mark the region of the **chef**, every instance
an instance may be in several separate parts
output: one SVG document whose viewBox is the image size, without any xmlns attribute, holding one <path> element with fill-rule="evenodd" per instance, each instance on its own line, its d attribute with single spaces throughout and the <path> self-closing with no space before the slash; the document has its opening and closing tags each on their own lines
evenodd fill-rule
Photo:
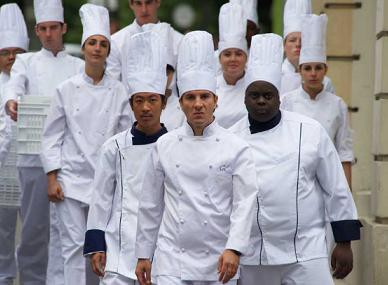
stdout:
<svg viewBox="0 0 388 285">
<path fill-rule="evenodd" d="M 302 31 L 302 46 L 300 60 L 300 73 L 303 81 L 302 86 L 291 92 L 284 94 L 282 102 L 282 108 L 305 115 L 319 121 L 328 133 L 337 150 L 345 172 L 349 184 L 351 187 L 351 164 L 353 160 L 352 133 L 349 124 L 349 117 L 346 105 L 342 98 L 326 90 L 324 86 L 324 78 L 327 72 L 326 49 L 326 36 L 327 16 L 323 14 L 319 16 L 315 15 L 311 15 L 305 18 Z"/>
<path fill-rule="evenodd" d="M 283 94 L 297 89 L 301 84 L 301 77 L 299 71 L 299 58 L 301 50 L 301 33 L 303 25 L 303 17 L 312 13 L 311 0 L 287 0 L 284 7 L 284 50 L 285 58 L 282 67 L 282 77 L 280 95 L 282 100 Z M 329 77 L 325 76 L 324 81 L 325 90 L 335 94 L 335 90 Z"/>
<path fill-rule="evenodd" d="M 167 129 L 160 122 L 161 113 L 166 104 L 165 90 L 167 81 L 166 70 L 166 57 L 164 47 L 158 35 L 155 31 L 142 32 L 131 37 L 128 59 L 131 64 L 127 79 L 130 84 L 131 105 L 136 121 L 131 128 L 109 139 L 100 150 L 94 181 L 94 191 L 89 214 L 84 249 L 84 255 L 91 257 L 91 264 L 95 273 L 102 277 L 101 285 L 117 285 L 138 284 L 135 272 L 137 260 L 135 256 L 135 245 L 137 224 L 138 200 L 145 174 L 144 165 L 151 153 L 152 147 L 160 136 L 166 133 Z"/>
<path fill-rule="evenodd" d="M 245 18 L 243 9 L 239 4 L 233 3 L 226 3 L 221 8 L 219 18 L 219 30 L 220 40 L 218 46 L 219 57 L 218 59 L 222 68 L 222 74 L 217 76 L 217 86 L 216 93 L 218 97 L 217 107 L 215 113 L 215 117 L 219 125 L 225 128 L 229 128 L 242 118 L 246 116 L 247 112 L 244 103 L 245 91 L 244 78 L 248 52 L 247 42 L 245 38 L 246 32 L 246 24 L 241 20 Z"/>
<path fill-rule="evenodd" d="M 118 81 L 105 74 L 105 66 L 110 47 L 109 12 L 105 7 L 85 3 L 80 9 L 80 13 L 83 30 L 81 45 L 85 60 L 85 69 L 83 73 L 74 76 L 64 82 L 57 87 L 43 133 L 41 158 L 48 181 L 49 199 L 56 203 L 57 212 L 60 223 L 60 228 L 63 256 L 65 261 L 64 272 L 64 280 L 66 285 L 83 284 L 96 284 L 85 280 L 85 261 L 82 254 L 88 209 L 93 190 L 92 185 L 97 159 L 97 151 L 107 139 L 115 134 L 128 128 L 130 124 L 130 113 L 127 94 L 123 85 Z"/>
<path fill-rule="evenodd" d="M 181 126 L 182 126 L 185 120 L 185 116 L 180 107 L 179 100 L 178 91 L 176 87 L 176 64 L 177 58 L 174 52 L 173 30 L 168 23 L 159 23 L 155 24 L 151 23 L 142 25 L 142 31 L 155 31 L 159 36 L 161 43 L 164 47 L 165 51 L 165 55 L 167 62 L 167 86 L 165 94 L 167 102 L 164 110 L 161 116 L 161 120 L 165 126 L 168 130 L 172 130 Z M 127 84 L 130 82 L 129 80 Z"/>
<path fill-rule="evenodd" d="M 214 119 L 213 114 L 217 101 L 215 93 L 216 86 L 214 52 L 212 36 L 208 32 L 196 31 L 186 34 L 179 49 L 178 66 L 178 86 L 181 93 L 180 103 L 187 120 L 185 125 L 159 138 L 146 167 L 145 178 L 140 199 L 136 245 L 136 255 L 138 259 L 136 273 L 141 285 L 150 284 L 151 260 L 155 256 L 153 270 L 158 285 L 191 284 L 202 284 L 211 285 L 227 283 L 235 284 L 238 277 L 239 256 L 245 253 L 248 245 L 250 230 L 246 225 L 251 223 L 253 219 L 252 211 L 257 193 L 255 172 L 250 149 L 245 143 L 219 126 Z"/>
<path fill-rule="evenodd" d="M 324 285 L 334 284 L 331 276 L 325 239 L 326 234 L 325 229 L 326 211 L 332 227 L 336 243 L 331 259 L 335 278 L 344 278 L 352 269 L 352 258 L 351 241 L 359 239 L 361 225 L 357 217 L 357 212 L 336 150 L 325 130 L 317 121 L 295 113 L 279 110 L 279 93 L 281 76 L 282 48 L 282 38 L 274 34 L 263 34 L 253 38 L 246 78 L 246 93 L 245 102 L 249 115 L 231 129 L 250 144 L 255 159 L 259 190 L 254 213 L 255 219 L 252 230 L 248 254 L 242 257 L 242 264 L 240 285 L 252 285 L 256 284 L 271 285 L 305 284 Z"/>
<path fill-rule="evenodd" d="M 47 179 L 42 167 L 39 155 L 19 155 L 17 165 L 22 194 L 20 211 L 21 217 L 21 238 L 17 252 L 17 258 L 21 283 L 26 284 L 36 283 L 43 284 L 46 280 L 46 268 L 47 270 L 47 284 L 63 284 L 63 262 L 62 253 L 60 248 L 59 227 L 54 207 L 50 206 L 47 196 Z M 15 63 L 12 67 L 10 79 L 4 89 L 3 99 L 6 104 L 6 110 L 13 120 L 17 120 L 17 96 L 52 96 L 58 84 L 81 71 L 83 67 L 83 61 L 67 54 L 63 49 L 63 36 L 68 28 L 64 22 L 63 7 L 60 0 L 34 0 L 34 9 L 36 20 L 35 32 L 43 47 L 40 51 L 17 55 Z M 49 238 L 50 243 L 48 248 Z"/>
<path fill-rule="evenodd" d="M 132 35 L 143 31 L 141 26 L 151 23 L 158 23 L 159 21 L 157 13 L 161 4 L 161 0 L 129 0 L 129 5 L 135 16 L 133 23 L 123 28 L 112 36 L 112 42 L 111 51 L 107 63 L 107 72 L 116 79 L 120 79 L 126 86 L 127 70 L 127 65 L 128 67 L 126 56 L 128 48 L 127 45 Z M 179 44 L 183 36 L 171 27 L 170 26 L 173 46 L 173 51 L 176 58 L 177 56 Z"/>
<path fill-rule="evenodd" d="M 12 134 L 12 128 L 15 124 L 5 113 L 3 98 L 4 88 L 10 77 L 11 68 L 15 61 L 16 55 L 28 51 L 29 40 L 27 32 L 27 28 L 21 11 L 17 4 L 12 3 L 1 6 L 0 11 L 0 102 L 0 118 L 1 122 L 0 131 L 0 168 L 4 165 L 10 149 Z M 15 258 L 15 239 L 17 216 L 18 209 L 14 208 L 0 208 L 0 284 L 5 285 L 12 284 L 17 272 Z M 17 171 L 15 167 L 14 171 Z"/>
</svg>

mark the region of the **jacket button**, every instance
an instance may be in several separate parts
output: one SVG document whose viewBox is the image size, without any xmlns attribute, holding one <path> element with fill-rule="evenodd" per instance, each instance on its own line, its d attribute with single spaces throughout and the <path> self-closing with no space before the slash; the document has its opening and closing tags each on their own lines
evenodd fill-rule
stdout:
<svg viewBox="0 0 388 285">
<path fill-rule="evenodd" d="M 181 248 L 181 252 L 185 252 L 185 248 Z"/>
<path fill-rule="evenodd" d="M 179 138 L 180 143 L 182 140 L 182 138 Z"/>
<path fill-rule="evenodd" d="M 208 192 L 206 190 L 204 193 L 205 197 L 208 197 Z"/>
<path fill-rule="evenodd" d="M 180 219 L 180 223 L 183 224 L 184 224 L 184 220 L 182 219 Z"/>
<path fill-rule="evenodd" d="M 180 190 L 178 193 L 180 196 L 183 194 L 183 191 Z"/>
<path fill-rule="evenodd" d="M 207 255 L 208 254 L 211 252 L 208 250 L 205 251 Z"/>
<path fill-rule="evenodd" d="M 209 165 L 209 169 L 212 169 L 214 167 L 211 165 Z"/>
<path fill-rule="evenodd" d="M 208 221 L 206 220 L 202 223 L 206 226 L 208 223 Z"/>
<path fill-rule="evenodd" d="M 220 141 L 217 137 L 216 140 L 216 142 L 219 142 Z"/>
<path fill-rule="evenodd" d="M 179 168 L 181 166 L 178 164 L 176 164 L 176 168 Z"/>
</svg>

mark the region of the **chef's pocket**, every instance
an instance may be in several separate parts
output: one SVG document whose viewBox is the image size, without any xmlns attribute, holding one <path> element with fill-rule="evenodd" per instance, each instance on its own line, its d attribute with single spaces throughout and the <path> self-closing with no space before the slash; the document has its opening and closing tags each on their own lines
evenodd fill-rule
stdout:
<svg viewBox="0 0 388 285">
<path fill-rule="evenodd" d="M 231 208 L 233 193 L 233 179 L 232 174 L 226 171 L 214 171 L 212 178 L 213 182 L 210 190 L 209 197 L 213 205 L 217 211 L 225 214 L 230 212 Z"/>
</svg>

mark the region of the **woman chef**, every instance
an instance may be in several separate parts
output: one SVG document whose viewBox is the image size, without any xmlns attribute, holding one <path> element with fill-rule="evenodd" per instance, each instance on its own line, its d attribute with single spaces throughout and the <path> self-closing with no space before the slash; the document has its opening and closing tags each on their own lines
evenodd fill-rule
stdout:
<svg viewBox="0 0 388 285">
<path fill-rule="evenodd" d="M 106 8 L 90 4 L 84 4 L 80 10 L 81 21 L 83 25 L 82 48 L 85 58 L 85 72 L 70 78 L 59 86 L 51 104 L 51 110 L 48 116 L 43 134 L 41 159 L 48 178 L 48 186 L 51 190 L 51 199 L 57 202 L 56 206 L 61 229 L 62 252 L 65 260 L 64 271 L 66 285 L 85 284 L 85 261 L 82 255 L 88 210 L 93 190 L 92 185 L 97 159 L 97 151 L 108 138 L 121 131 L 127 129 L 130 123 L 130 110 L 128 104 L 128 97 L 123 85 L 105 74 L 105 61 L 109 53 L 110 45 L 109 16 Z"/>
<path fill-rule="evenodd" d="M 246 30 L 245 18 L 243 9 L 239 4 L 233 3 L 226 3 L 221 8 L 219 18 L 219 29 L 220 39 L 218 47 L 219 57 L 220 64 L 222 68 L 222 74 L 217 76 L 217 86 L 216 93 L 218 97 L 217 107 L 214 114 L 218 124 L 224 128 L 228 128 L 247 115 L 246 109 L 244 105 L 244 83 L 245 67 L 247 60 L 247 52 L 248 54 L 247 42 L 245 38 Z"/>
<path fill-rule="evenodd" d="M 100 284 L 112 285 L 137 284 L 136 280 L 135 269 L 137 261 L 135 257 L 135 244 L 137 224 L 138 199 L 144 178 L 144 165 L 151 153 L 152 147 L 160 136 L 167 132 L 166 128 L 160 122 L 161 113 L 166 104 L 165 92 L 167 80 L 165 51 L 158 35 L 154 32 L 139 33 L 131 37 L 128 58 L 128 80 L 131 99 L 131 105 L 136 121 L 131 128 L 110 138 L 103 146 L 100 151 L 94 181 L 94 191 L 89 213 L 84 249 L 84 255 L 91 255 L 91 264 L 94 272 L 103 278 Z"/>
<path fill-rule="evenodd" d="M 150 284 L 151 260 L 155 255 L 153 270 L 158 285 L 191 284 L 194 280 L 196 284 L 216 285 L 221 283 L 235 284 L 238 277 L 239 254 L 245 254 L 249 240 L 250 227 L 245 226 L 253 221 L 252 211 L 257 192 L 255 171 L 250 149 L 245 143 L 219 126 L 214 119 L 213 114 L 217 101 L 215 93 L 216 85 L 216 69 L 212 37 L 208 32 L 196 31 L 186 34 L 180 46 L 178 57 L 178 87 L 181 93 L 180 103 L 187 120 L 185 125 L 161 137 L 156 144 L 146 168 L 145 177 L 140 200 L 136 244 L 136 254 L 138 261 L 136 272 L 141 285 Z"/>
<path fill-rule="evenodd" d="M 302 47 L 300 59 L 300 72 L 303 83 L 299 88 L 291 92 L 284 94 L 282 101 L 282 108 L 291 111 L 303 114 L 320 122 L 327 131 L 337 150 L 343 166 L 349 185 L 351 185 L 351 163 L 353 160 L 352 139 L 351 132 L 349 125 L 347 107 L 344 101 L 338 96 L 325 90 L 324 85 L 324 78 L 327 71 L 326 54 L 326 37 L 327 15 L 311 15 L 305 17 L 302 32 Z"/>
<path fill-rule="evenodd" d="M 359 239 L 361 225 L 357 217 L 357 212 L 336 150 L 325 130 L 317 121 L 301 115 L 279 109 L 280 102 L 279 96 L 282 54 L 282 38 L 274 34 L 265 34 L 253 37 L 246 79 L 246 93 L 245 102 L 249 115 L 231 128 L 235 133 L 246 140 L 252 148 L 256 166 L 259 190 L 248 254 L 242 257 L 242 264 L 240 285 L 282 285 L 303 284 L 325 285 L 334 284 L 330 273 L 326 243 L 326 216 L 330 222 L 336 242 L 336 246 L 331 256 L 331 264 L 334 271 L 333 276 L 337 278 L 344 278 L 352 269 L 352 259 L 351 241 Z"/>
<path fill-rule="evenodd" d="M 284 7 L 284 50 L 285 58 L 282 67 L 282 77 L 280 95 L 282 100 L 283 94 L 297 89 L 301 84 L 301 77 L 299 71 L 299 60 L 301 48 L 301 35 L 304 17 L 312 13 L 311 4 L 311 0 L 287 0 L 287 1 Z M 326 75 L 324 78 L 324 87 L 328 92 L 335 93 L 335 91 L 331 81 Z"/>
</svg>

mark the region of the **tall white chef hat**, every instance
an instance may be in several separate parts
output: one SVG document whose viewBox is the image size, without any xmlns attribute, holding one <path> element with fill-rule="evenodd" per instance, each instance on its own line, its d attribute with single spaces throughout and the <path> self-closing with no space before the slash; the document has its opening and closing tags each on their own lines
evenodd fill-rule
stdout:
<svg viewBox="0 0 388 285">
<path fill-rule="evenodd" d="M 26 51 L 28 50 L 29 40 L 26 25 L 21 11 L 17 4 L 13 3 L 1 6 L 0 11 L 0 49 L 13 47 L 14 48 L 20 48 Z"/>
<path fill-rule="evenodd" d="M 244 12 L 240 4 L 232 2 L 223 5 L 220 10 L 219 17 L 219 33 L 220 39 L 219 43 L 218 48 L 220 54 L 225 50 L 229 48 L 237 48 L 243 50 L 247 55 L 248 51 L 246 37 L 246 20 Z"/>
<path fill-rule="evenodd" d="M 47 22 L 52 21 L 64 23 L 64 11 L 61 0 L 34 0 L 34 11 L 37 25 L 38 24 L 43 22 Z"/>
<path fill-rule="evenodd" d="M 153 31 L 157 33 L 158 34 L 164 50 L 167 62 L 167 64 L 174 68 L 175 70 L 177 62 L 176 56 L 174 56 L 173 45 L 172 30 L 171 26 L 167 23 L 160 23 L 162 22 L 155 24 L 153 23 L 145 24 L 141 27 L 143 31 Z"/>
<path fill-rule="evenodd" d="M 166 90 L 167 80 L 166 69 L 167 63 L 164 50 L 163 52 L 164 47 L 157 33 L 153 31 L 148 31 L 139 33 L 132 36 L 129 42 L 127 57 L 127 66 L 128 70 L 127 83 L 129 87 L 129 95 L 132 96 L 137 93 L 142 92 L 149 92 L 164 95 Z"/>
<path fill-rule="evenodd" d="M 258 26 L 258 22 L 257 5 L 257 0 L 230 0 L 231 3 L 236 3 L 240 4 L 244 11 L 245 15 L 245 17 L 249 20 L 253 22 Z"/>
<path fill-rule="evenodd" d="M 105 7 L 88 3 L 81 6 L 79 12 L 81 20 L 83 27 L 83 31 L 81 43 L 82 47 L 89 36 L 98 35 L 102 35 L 110 41 L 110 33 L 109 12 Z"/>
<path fill-rule="evenodd" d="M 207 90 L 215 94 L 216 94 L 216 60 L 214 56 L 214 45 L 212 35 L 204 31 L 192 31 L 194 32 L 187 33 L 182 40 L 179 49 L 177 70 L 178 86 L 180 95 L 193 90 Z"/>
<path fill-rule="evenodd" d="M 312 15 L 304 16 L 302 32 L 302 46 L 300 54 L 299 64 L 308 63 L 313 62 L 326 63 L 326 32 L 328 19 L 326 14 L 319 15 Z"/>
<path fill-rule="evenodd" d="M 302 32 L 302 23 L 304 16 L 312 13 L 311 0 L 287 0 L 284 7 L 284 40 L 291 32 Z"/>
<path fill-rule="evenodd" d="M 256 35 L 252 38 L 252 41 L 245 80 L 246 88 L 252 83 L 256 81 L 265 81 L 270 83 L 280 90 L 281 78 L 281 70 L 283 58 L 283 41 L 281 36 L 271 33 Z"/>
</svg>

